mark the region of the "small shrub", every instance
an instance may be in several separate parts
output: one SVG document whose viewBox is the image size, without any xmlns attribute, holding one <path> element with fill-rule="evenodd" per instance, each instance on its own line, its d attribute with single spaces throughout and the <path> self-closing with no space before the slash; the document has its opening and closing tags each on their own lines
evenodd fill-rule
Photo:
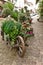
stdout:
<svg viewBox="0 0 43 65">
<path fill-rule="evenodd" d="M 5 2 L 7 3 L 3 4 L 3 8 L 10 8 L 8 9 L 13 10 L 14 9 L 14 5 L 10 2 Z"/>
<path fill-rule="evenodd" d="M 14 18 L 17 22 L 18 20 L 18 12 L 16 11 L 12 11 L 12 13 L 10 14 L 12 18 Z"/>
<path fill-rule="evenodd" d="M 3 8 L 2 15 L 3 17 L 7 17 L 9 14 L 10 16 L 11 10 L 8 8 L 4 9 Z"/>
</svg>

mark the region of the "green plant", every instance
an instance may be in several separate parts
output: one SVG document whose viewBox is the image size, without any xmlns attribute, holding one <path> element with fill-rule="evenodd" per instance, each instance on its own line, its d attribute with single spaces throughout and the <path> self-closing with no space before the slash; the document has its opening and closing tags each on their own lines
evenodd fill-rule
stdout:
<svg viewBox="0 0 43 65">
<path fill-rule="evenodd" d="M 7 35 L 9 34 L 9 38 L 14 41 L 19 34 L 21 30 L 21 23 L 17 22 L 15 22 L 12 20 L 5 20 L 3 23 L 1 28 L 3 32 Z"/>
<path fill-rule="evenodd" d="M 13 10 L 14 9 L 14 5 L 10 2 L 5 2 L 7 3 L 3 4 L 3 8 L 10 8 L 8 9 Z"/>
<path fill-rule="evenodd" d="M 6 17 L 12 13 L 13 14 L 12 12 L 14 8 L 14 5 L 10 2 L 9 1 L 7 2 L 6 3 L 2 5 L 3 9 L 2 14 L 3 17 Z"/>
<path fill-rule="evenodd" d="M 30 24 L 31 18 L 29 11 L 29 9 L 28 11 L 26 6 L 20 10 L 19 13 L 19 20 L 20 22 L 24 22 L 28 20 Z"/>
<path fill-rule="evenodd" d="M 43 0 L 40 0 L 38 10 L 38 12 L 41 18 L 43 15 Z"/>
<path fill-rule="evenodd" d="M 12 11 L 10 15 L 11 15 L 11 17 L 15 19 L 17 22 L 18 20 L 18 12 L 16 11 Z"/>
<path fill-rule="evenodd" d="M 2 12 L 2 16 L 7 17 L 9 14 L 10 16 L 11 10 L 8 8 L 4 8 Z"/>
<path fill-rule="evenodd" d="M 19 18 L 19 19 L 21 23 L 27 20 L 27 19 L 24 13 L 20 13 Z"/>
</svg>

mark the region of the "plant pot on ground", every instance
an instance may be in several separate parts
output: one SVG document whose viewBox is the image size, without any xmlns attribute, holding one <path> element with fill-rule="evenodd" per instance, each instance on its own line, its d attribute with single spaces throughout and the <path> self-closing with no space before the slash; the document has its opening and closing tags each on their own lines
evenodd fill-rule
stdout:
<svg viewBox="0 0 43 65">
<path fill-rule="evenodd" d="M 37 20 L 40 22 L 43 22 L 43 17 L 41 17 Z"/>
<path fill-rule="evenodd" d="M 40 16 L 38 20 L 41 22 L 43 22 L 43 0 L 40 0 L 39 3 L 38 11 L 39 15 Z"/>
</svg>

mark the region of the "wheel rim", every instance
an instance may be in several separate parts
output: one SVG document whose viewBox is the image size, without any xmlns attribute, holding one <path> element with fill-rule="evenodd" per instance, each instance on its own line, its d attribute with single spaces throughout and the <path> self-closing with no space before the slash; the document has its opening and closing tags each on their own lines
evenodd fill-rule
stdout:
<svg viewBox="0 0 43 65">
<path fill-rule="evenodd" d="M 17 39 L 18 46 L 19 45 L 18 49 L 18 53 L 20 57 L 23 57 L 25 52 L 25 46 L 24 41 L 22 37 L 20 38 L 19 36 Z"/>
<path fill-rule="evenodd" d="M 21 57 L 23 53 L 22 47 L 19 47 L 19 51 L 18 52 Z"/>
</svg>

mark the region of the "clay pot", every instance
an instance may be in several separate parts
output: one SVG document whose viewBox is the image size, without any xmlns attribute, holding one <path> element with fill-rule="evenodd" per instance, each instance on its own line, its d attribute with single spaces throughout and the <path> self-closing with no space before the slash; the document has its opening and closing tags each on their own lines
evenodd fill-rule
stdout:
<svg viewBox="0 0 43 65">
<path fill-rule="evenodd" d="M 21 24 L 24 26 L 22 27 L 27 27 L 27 24 L 25 23 Z"/>
</svg>

